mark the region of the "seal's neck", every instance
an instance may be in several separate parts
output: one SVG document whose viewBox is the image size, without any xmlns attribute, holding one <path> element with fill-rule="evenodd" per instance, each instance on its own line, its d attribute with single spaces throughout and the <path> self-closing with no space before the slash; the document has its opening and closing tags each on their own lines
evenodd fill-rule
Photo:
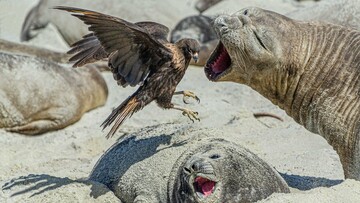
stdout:
<svg viewBox="0 0 360 203">
<path fill-rule="evenodd" d="M 251 85 L 255 89 L 285 110 L 295 121 L 301 124 L 310 131 L 321 135 L 333 146 L 340 156 L 343 165 L 346 173 L 348 165 L 357 164 L 360 171 L 360 162 L 356 163 L 352 161 L 354 156 L 360 156 L 359 147 L 357 142 L 359 142 L 360 110 L 360 48 L 360 34 L 353 30 L 348 30 L 339 26 L 325 25 L 320 25 L 308 23 L 303 23 L 301 29 L 296 29 L 297 33 L 293 40 L 291 48 L 285 54 L 286 61 L 280 64 L 276 67 L 276 71 L 272 71 L 267 77 L 263 77 L 262 87 L 256 87 L 256 85 Z"/>
<path fill-rule="evenodd" d="M 353 48 L 360 46 L 360 34 L 354 35 L 355 31 L 347 30 L 339 26 L 320 25 L 306 23 L 302 33 L 301 40 L 297 39 L 297 43 L 294 42 L 293 50 L 289 55 L 291 60 L 283 65 L 281 74 L 285 76 L 283 84 L 276 83 L 283 87 L 279 90 L 287 89 L 282 101 L 284 109 L 298 122 L 314 133 L 324 134 L 323 129 L 319 126 L 319 122 L 326 120 L 350 127 L 349 125 L 354 122 L 360 111 L 360 106 L 358 94 L 360 87 L 357 82 L 360 72 L 360 50 Z M 351 108 L 353 113 L 348 113 L 348 108 Z M 327 118 L 320 118 L 324 116 Z"/>
</svg>

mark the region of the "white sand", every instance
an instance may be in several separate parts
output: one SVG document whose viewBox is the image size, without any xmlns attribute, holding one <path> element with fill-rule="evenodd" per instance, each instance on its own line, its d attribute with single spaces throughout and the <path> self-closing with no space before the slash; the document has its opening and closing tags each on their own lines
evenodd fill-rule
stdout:
<svg viewBox="0 0 360 203">
<path fill-rule="evenodd" d="M 125 133 L 135 132 L 146 126 L 169 122 L 189 124 L 199 127 L 209 127 L 221 129 L 228 135 L 228 139 L 245 146 L 278 170 L 291 186 L 292 194 L 274 194 L 265 201 L 272 202 L 358 202 L 360 198 L 360 182 L 349 180 L 342 182 L 343 172 L 337 154 L 323 138 L 309 132 L 297 124 L 281 110 L 254 91 L 245 86 L 233 83 L 211 83 L 205 77 L 202 69 L 191 67 L 178 87 L 179 90 L 192 90 L 201 98 L 201 104 L 194 102 L 186 106 L 198 111 L 201 121 L 193 124 L 179 112 L 174 110 L 162 110 L 153 103 L 126 121 L 120 130 Z M 88 182 L 82 183 L 76 180 L 87 177 L 98 159 L 114 142 L 116 138 L 108 140 L 104 138 L 107 131 L 103 132 L 99 126 L 108 115 L 112 108 L 116 106 L 135 90 L 134 88 L 121 88 L 115 84 L 110 73 L 103 73 L 109 86 L 109 98 L 105 106 L 85 114 L 80 121 L 64 129 L 39 136 L 30 137 L 6 132 L 0 129 L 0 186 L 14 179 L 31 174 L 39 174 L 22 183 L 20 179 L 19 185 L 8 190 L 0 190 L 0 202 L 117 202 L 111 191 L 108 191 L 98 184 Z M 18 7 L 10 6 L 20 13 L 15 25 L 7 20 L 1 20 L 2 25 L 12 28 L 4 32 L 4 27 L 0 27 L 0 36 L 9 39 L 16 35 L 19 28 L 10 26 L 20 25 L 25 12 L 34 1 L 22 0 L 23 4 Z M 252 112 L 265 112 L 274 113 L 284 118 L 284 123 L 271 118 L 254 119 Z M 278 5 L 282 8 L 294 7 L 290 1 L 272 0 L 272 7 Z M 7 7 L 2 7 L 2 4 L 13 0 L 0 0 L 0 10 L 1 16 L 7 16 Z M 183 106 L 181 97 L 175 96 L 174 102 Z M 22 190 L 24 193 L 11 197 L 11 195 Z M 233 8 L 242 9 L 242 5 Z M 320 187 L 336 185 L 332 187 Z"/>
</svg>

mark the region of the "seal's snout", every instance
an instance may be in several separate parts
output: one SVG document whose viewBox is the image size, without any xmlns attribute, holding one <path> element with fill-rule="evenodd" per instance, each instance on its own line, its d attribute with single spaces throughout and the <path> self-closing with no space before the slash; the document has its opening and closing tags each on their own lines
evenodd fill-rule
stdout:
<svg viewBox="0 0 360 203">
<path fill-rule="evenodd" d="M 196 162 L 188 162 L 184 167 L 184 172 L 188 174 L 190 174 L 196 172 L 200 170 L 200 163 Z"/>
<path fill-rule="evenodd" d="M 216 31 L 219 35 L 219 36 L 225 34 L 229 32 L 230 30 L 235 29 L 241 26 L 241 22 L 239 20 L 236 16 L 229 16 L 223 15 L 225 16 L 220 16 L 215 19 L 214 23 L 214 27 Z"/>
<path fill-rule="evenodd" d="M 227 23 L 225 21 L 224 17 L 219 17 L 215 19 L 214 26 L 216 31 L 217 31 L 219 35 L 227 33 L 229 29 L 228 28 Z"/>
<path fill-rule="evenodd" d="M 183 170 L 189 181 L 188 182 L 189 185 L 193 190 L 199 199 L 207 198 L 207 197 L 214 193 L 217 184 L 216 179 L 217 179 L 215 175 L 214 170 L 212 166 L 209 162 L 203 160 L 195 159 L 196 160 L 191 160 L 186 163 L 183 169 Z"/>
</svg>

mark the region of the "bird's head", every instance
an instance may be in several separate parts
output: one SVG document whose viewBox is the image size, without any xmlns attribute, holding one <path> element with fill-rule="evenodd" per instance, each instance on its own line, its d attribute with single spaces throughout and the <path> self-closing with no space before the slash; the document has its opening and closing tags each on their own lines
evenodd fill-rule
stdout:
<svg viewBox="0 0 360 203">
<path fill-rule="evenodd" d="M 187 38 L 177 41 L 176 43 L 183 51 L 184 55 L 187 57 L 192 57 L 195 62 L 199 61 L 198 60 L 200 48 L 200 45 L 198 41 L 194 39 Z"/>
</svg>

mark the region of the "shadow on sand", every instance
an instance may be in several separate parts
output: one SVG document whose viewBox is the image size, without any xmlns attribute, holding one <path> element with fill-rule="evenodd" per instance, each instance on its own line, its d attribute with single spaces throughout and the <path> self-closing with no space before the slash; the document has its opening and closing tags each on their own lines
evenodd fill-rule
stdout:
<svg viewBox="0 0 360 203">
<path fill-rule="evenodd" d="M 75 180 L 65 177 L 66 178 L 57 177 L 45 174 L 32 174 L 13 179 L 2 186 L 3 191 L 12 189 L 18 186 L 21 187 L 29 186 L 19 191 L 11 194 L 11 197 L 24 194 L 30 192 L 34 192 L 30 197 L 74 183 L 81 183 L 87 185 L 91 185 L 91 197 L 96 198 L 106 193 L 108 191 L 96 189 L 99 183 L 108 189 L 113 190 L 117 180 L 134 164 L 154 155 L 156 153 L 169 147 L 177 147 L 186 143 L 186 140 L 181 142 L 170 144 L 173 132 L 168 134 L 161 134 L 151 137 L 141 139 L 137 139 L 137 135 L 141 135 L 145 133 L 153 133 L 153 131 L 157 126 L 153 126 L 142 129 L 139 133 L 135 133 L 125 137 L 126 138 L 117 140 L 115 144 L 104 153 L 104 154 L 97 162 L 88 178 L 84 178 Z M 112 180 L 107 177 L 109 173 L 113 174 Z M 161 145 L 165 145 L 161 149 L 157 148 Z"/>
<path fill-rule="evenodd" d="M 284 179 L 287 183 L 289 187 L 295 188 L 303 191 L 313 189 L 319 187 L 331 187 L 339 184 L 343 182 L 345 180 L 339 180 L 341 179 L 336 180 L 326 179 L 328 178 L 314 177 L 308 176 L 292 175 L 283 173 L 279 173 Z"/>
<path fill-rule="evenodd" d="M 32 197 L 48 191 L 54 190 L 63 186 L 70 185 L 70 184 L 79 183 L 92 186 L 90 196 L 96 199 L 100 196 L 105 194 L 108 191 L 104 190 L 94 189 L 98 187 L 98 182 L 95 187 L 94 182 L 83 179 L 73 180 L 69 178 L 65 178 L 57 177 L 45 174 L 31 174 L 29 175 L 20 177 L 13 179 L 2 186 L 3 191 L 7 190 L 11 190 L 17 187 L 22 187 L 29 186 L 19 191 L 11 194 L 11 198 L 12 197 L 24 194 L 30 192 L 34 192 L 29 196 Z"/>
</svg>

